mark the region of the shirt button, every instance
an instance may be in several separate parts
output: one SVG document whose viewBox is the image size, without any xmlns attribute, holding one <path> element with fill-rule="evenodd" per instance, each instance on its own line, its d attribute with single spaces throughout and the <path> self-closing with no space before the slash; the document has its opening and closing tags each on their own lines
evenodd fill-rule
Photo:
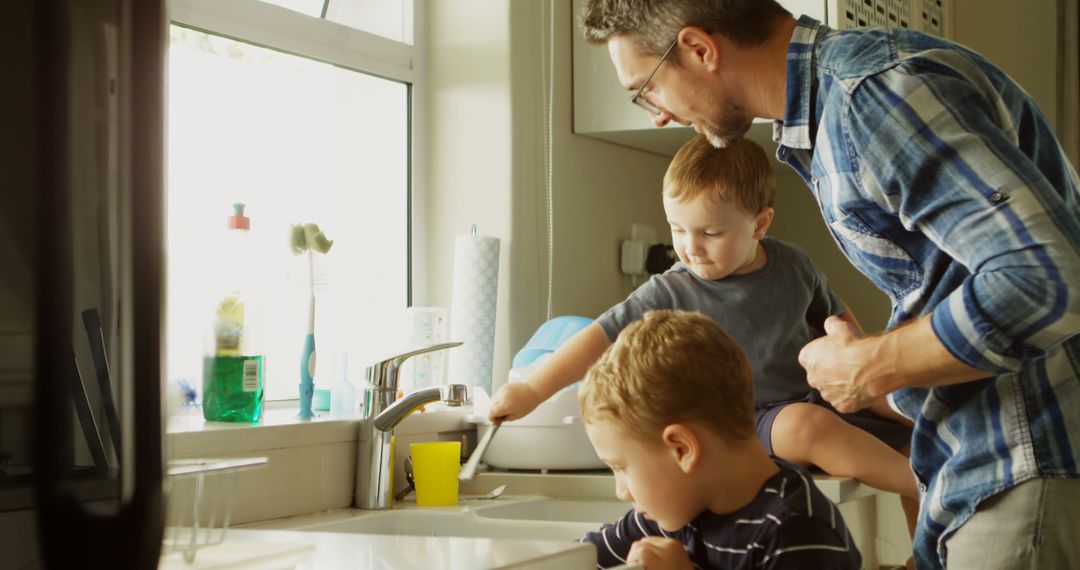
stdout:
<svg viewBox="0 0 1080 570">
<path fill-rule="evenodd" d="M 994 191 L 990 196 L 991 201 L 998 203 L 1004 201 L 1006 197 L 1002 192 Z"/>
</svg>

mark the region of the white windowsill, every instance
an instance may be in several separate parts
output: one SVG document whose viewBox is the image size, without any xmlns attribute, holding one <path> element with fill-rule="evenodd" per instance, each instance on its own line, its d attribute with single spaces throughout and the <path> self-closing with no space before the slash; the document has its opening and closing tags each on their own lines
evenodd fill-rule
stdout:
<svg viewBox="0 0 1080 570">
<path fill-rule="evenodd" d="M 359 418 L 331 418 L 328 412 L 319 412 L 315 418 L 306 421 L 299 418 L 297 400 L 268 403 L 258 424 L 204 421 L 200 408 L 189 408 L 180 413 L 169 415 L 167 422 L 167 438 L 169 457 L 182 458 L 244 454 L 261 450 L 277 449 L 355 441 L 358 439 L 360 423 L 366 421 Z M 425 412 L 412 414 L 399 425 L 396 434 L 401 435 L 440 432 L 471 429 L 472 424 L 465 422 L 465 416 L 471 412 L 471 405 L 454 408 L 440 405 L 428 405 Z"/>
</svg>

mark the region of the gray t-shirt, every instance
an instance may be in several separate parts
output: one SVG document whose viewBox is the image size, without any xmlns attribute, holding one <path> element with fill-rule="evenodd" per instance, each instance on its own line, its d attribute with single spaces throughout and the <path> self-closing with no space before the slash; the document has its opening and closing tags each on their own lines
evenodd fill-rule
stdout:
<svg viewBox="0 0 1080 570">
<path fill-rule="evenodd" d="M 767 257 L 766 266 L 754 272 L 711 281 L 699 278 L 680 262 L 663 274 L 654 276 L 622 302 L 605 312 L 597 320 L 612 342 L 622 329 L 651 310 L 666 309 L 697 311 L 713 319 L 740 344 L 749 358 L 753 374 L 755 404 L 759 406 L 802 399 L 811 392 L 805 373 L 797 358 L 802 347 L 821 334 L 827 316 L 844 314 L 844 304 L 838 295 L 829 287 L 825 276 L 812 262 L 804 250 L 792 244 L 766 237 L 762 241 Z"/>
</svg>

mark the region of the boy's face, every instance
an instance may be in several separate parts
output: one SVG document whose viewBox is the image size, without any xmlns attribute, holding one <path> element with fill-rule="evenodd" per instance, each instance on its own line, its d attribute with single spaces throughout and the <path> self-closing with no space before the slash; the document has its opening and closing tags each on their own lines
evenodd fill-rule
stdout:
<svg viewBox="0 0 1080 570">
<path fill-rule="evenodd" d="M 759 260 L 758 243 L 764 236 L 772 216 L 772 208 L 766 208 L 756 215 L 751 215 L 738 206 L 703 196 L 687 200 L 676 200 L 665 195 L 663 199 L 664 208 L 671 228 L 674 249 L 680 260 L 695 274 L 702 279 L 715 280 L 756 270 L 764 264 L 764 258 Z"/>
<path fill-rule="evenodd" d="M 685 484 L 686 477 L 669 449 L 659 443 L 649 444 L 629 435 L 619 426 L 609 421 L 598 419 L 584 424 L 587 434 L 600 458 L 613 470 L 616 483 L 616 495 L 621 500 L 631 502 L 634 510 L 657 522 L 664 530 L 673 532 L 683 527 L 707 508 L 707 504 L 694 495 L 691 490 L 694 486 Z"/>
</svg>

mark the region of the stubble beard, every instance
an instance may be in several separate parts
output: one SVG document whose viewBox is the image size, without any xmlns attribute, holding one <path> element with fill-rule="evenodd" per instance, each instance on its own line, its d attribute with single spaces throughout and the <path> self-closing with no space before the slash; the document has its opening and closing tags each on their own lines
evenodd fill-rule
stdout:
<svg viewBox="0 0 1080 570">
<path fill-rule="evenodd" d="M 724 105 L 718 122 L 702 125 L 702 132 L 712 146 L 719 149 L 725 148 L 742 138 L 749 130 L 752 124 L 752 118 L 746 113 L 742 107 L 734 103 L 729 102 Z"/>
</svg>

